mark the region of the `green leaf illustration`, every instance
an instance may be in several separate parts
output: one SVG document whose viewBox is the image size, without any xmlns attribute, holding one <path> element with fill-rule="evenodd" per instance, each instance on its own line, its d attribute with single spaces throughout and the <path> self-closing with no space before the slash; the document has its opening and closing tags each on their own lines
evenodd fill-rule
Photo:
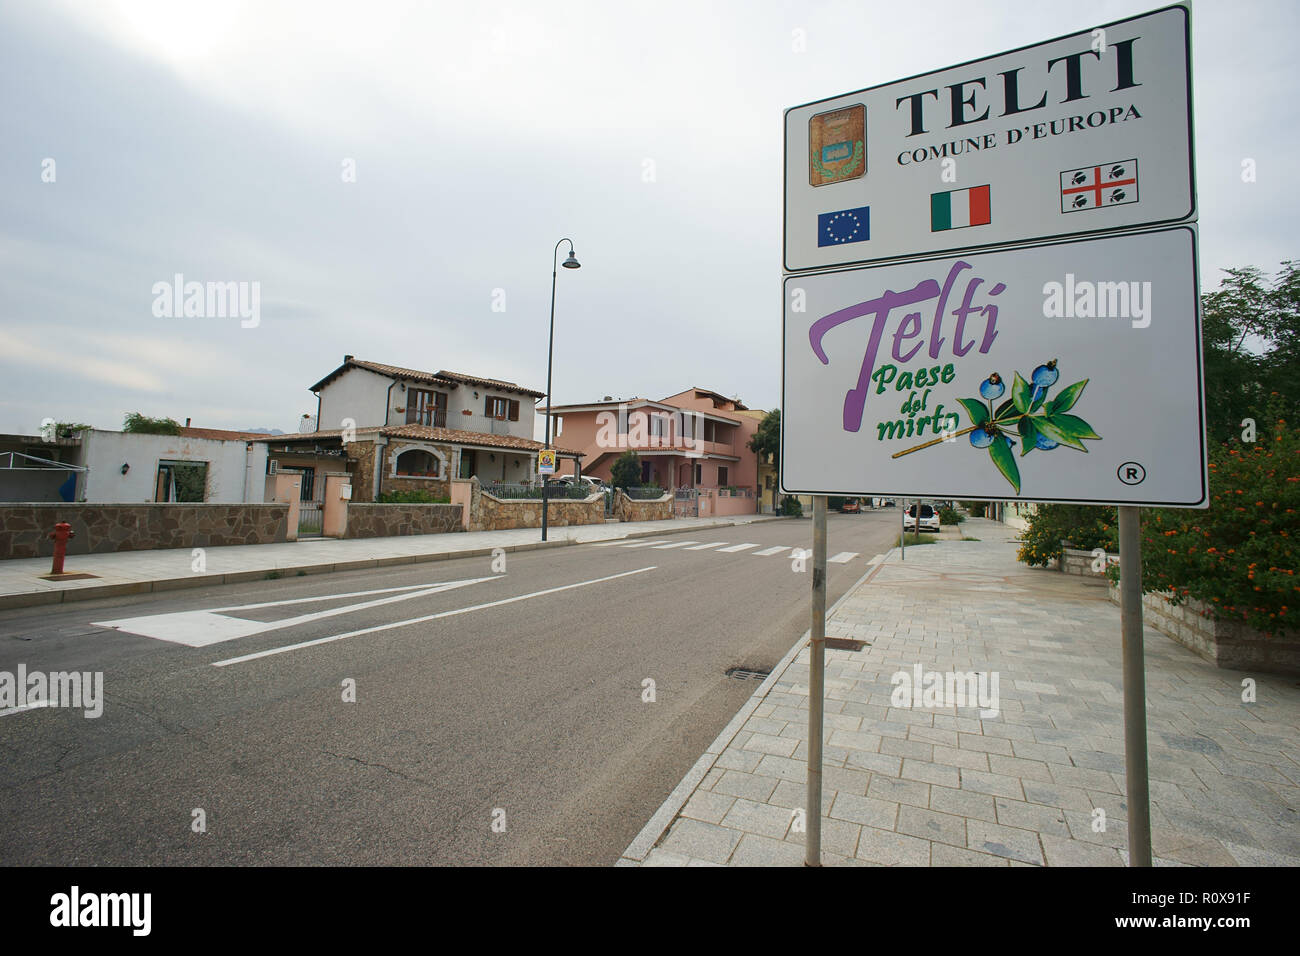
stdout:
<svg viewBox="0 0 1300 956">
<path fill-rule="evenodd" d="M 1008 399 L 996 408 L 994 415 L 994 420 L 1001 420 L 1006 413 L 1012 409 L 1014 402 L 1010 399 Z"/>
<path fill-rule="evenodd" d="M 1022 449 L 1020 455 L 1022 458 L 1035 448 L 1038 433 L 1033 423 L 1029 417 L 1023 417 L 1017 422 L 1017 427 L 1022 440 Z"/>
<path fill-rule="evenodd" d="M 987 406 L 981 401 L 977 399 L 959 398 L 958 401 L 964 406 L 971 421 L 972 425 L 977 426 L 981 425 L 988 420 L 989 412 Z"/>
<path fill-rule="evenodd" d="M 1032 388 L 1028 382 L 1023 379 L 1018 371 L 1015 373 L 1012 391 L 1012 399 L 1017 410 L 1023 414 L 1028 413 L 1032 399 Z"/>
<path fill-rule="evenodd" d="M 1089 424 L 1081 418 L 1070 414 L 1056 414 L 1051 416 L 1058 426 L 1081 439 L 1089 439 L 1100 440 L 1101 436 L 1095 432 Z"/>
<path fill-rule="evenodd" d="M 1050 439 L 1086 452 L 1082 439 L 1101 439 L 1083 419 L 1067 414 L 1058 414 L 1051 416 L 1034 416 L 1033 422 L 1037 429 Z"/>
<path fill-rule="evenodd" d="M 1020 476 L 1018 466 L 1007 442 L 1000 435 L 989 447 L 990 458 L 1002 474 L 1014 488 L 1017 496 L 1020 492 Z"/>
<path fill-rule="evenodd" d="M 1066 388 L 1052 401 L 1048 404 L 1045 411 L 1049 417 L 1069 410 L 1077 401 L 1089 380 L 1085 379 Z"/>
</svg>

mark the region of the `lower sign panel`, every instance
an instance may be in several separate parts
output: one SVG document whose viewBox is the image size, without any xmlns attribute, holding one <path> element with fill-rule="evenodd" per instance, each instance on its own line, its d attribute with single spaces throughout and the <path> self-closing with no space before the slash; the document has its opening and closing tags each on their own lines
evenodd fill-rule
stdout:
<svg viewBox="0 0 1300 956">
<path fill-rule="evenodd" d="M 790 493 L 902 495 L 911 498 L 956 498 L 1205 507 L 1207 489 L 1195 226 L 840 272 L 790 276 L 785 282 L 781 473 L 783 489 Z"/>
</svg>

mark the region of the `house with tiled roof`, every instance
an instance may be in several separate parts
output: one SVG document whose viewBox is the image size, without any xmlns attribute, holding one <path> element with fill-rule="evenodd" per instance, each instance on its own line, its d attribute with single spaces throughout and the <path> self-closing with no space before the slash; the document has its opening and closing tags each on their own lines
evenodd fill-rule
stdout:
<svg viewBox="0 0 1300 956">
<path fill-rule="evenodd" d="M 325 471 L 347 471 L 351 477 L 353 502 L 370 502 L 392 492 L 421 490 L 446 498 L 450 479 L 477 477 L 485 487 L 497 482 L 525 484 L 535 482 L 537 453 L 545 445 L 533 439 L 536 402 L 546 394 L 512 382 L 446 370 L 425 371 L 344 356 L 343 363 L 310 387 L 317 399 L 317 415 L 302 434 L 271 437 L 268 443 L 274 470 L 291 469 L 304 472 L 302 495 L 309 500 L 320 490 L 319 476 Z M 559 448 L 560 457 L 575 462 L 582 457 L 578 450 Z"/>
<path fill-rule="evenodd" d="M 709 389 L 693 387 L 656 401 L 642 398 L 603 401 L 553 407 L 555 441 L 583 452 L 583 472 L 609 481 L 615 460 L 630 450 L 640 458 L 641 482 L 678 490 L 679 513 L 683 513 L 681 502 L 696 502 L 701 494 L 715 499 L 710 504 L 710 514 L 754 513 L 760 488 L 757 455 L 747 447 L 762 418 L 761 411 L 754 416 L 743 402 Z"/>
</svg>

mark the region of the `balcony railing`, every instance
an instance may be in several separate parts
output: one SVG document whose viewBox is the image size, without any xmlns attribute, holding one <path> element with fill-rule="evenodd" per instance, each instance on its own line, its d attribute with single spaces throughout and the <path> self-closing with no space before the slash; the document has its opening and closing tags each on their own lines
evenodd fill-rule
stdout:
<svg viewBox="0 0 1300 956">
<path fill-rule="evenodd" d="M 411 423 L 440 428 L 446 428 L 446 407 L 429 407 L 422 409 L 418 409 L 413 412 Z"/>
</svg>

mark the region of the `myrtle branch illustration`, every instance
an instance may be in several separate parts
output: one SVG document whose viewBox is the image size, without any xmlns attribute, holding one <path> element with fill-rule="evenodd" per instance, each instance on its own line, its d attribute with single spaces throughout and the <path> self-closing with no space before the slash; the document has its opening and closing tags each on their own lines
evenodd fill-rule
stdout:
<svg viewBox="0 0 1300 956">
<path fill-rule="evenodd" d="M 1028 381 L 1015 371 L 1010 398 L 994 408 L 993 404 L 1006 393 L 1005 382 L 997 372 L 992 373 L 979 387 L 980 398 L 958 398 L 972 422 L 969 427 L 896 453 L 890 457 L 898 458 L 940 443 L 946 439 L 969 435 L 971 446 L 988 449 L 991 461 L 1019 495 L 1021 482 L 1019 467 L 1012 451 L 1017 442 L 1007 433 L 1014 429 L 1021 441 L 1020 458 L 1035 450 L 1051 451 L 1063 445 L 1087 453 L 1084 441 L 1102 439 L 1083 418 L 1068 413 L 1077 403 L 1089 380 L 1084 379 L 1065 388 L 1049 401 L 1048 394 L 1059 378 L 1058 361 L 1054 359 L 1035 368 Z"/>
</svg>

